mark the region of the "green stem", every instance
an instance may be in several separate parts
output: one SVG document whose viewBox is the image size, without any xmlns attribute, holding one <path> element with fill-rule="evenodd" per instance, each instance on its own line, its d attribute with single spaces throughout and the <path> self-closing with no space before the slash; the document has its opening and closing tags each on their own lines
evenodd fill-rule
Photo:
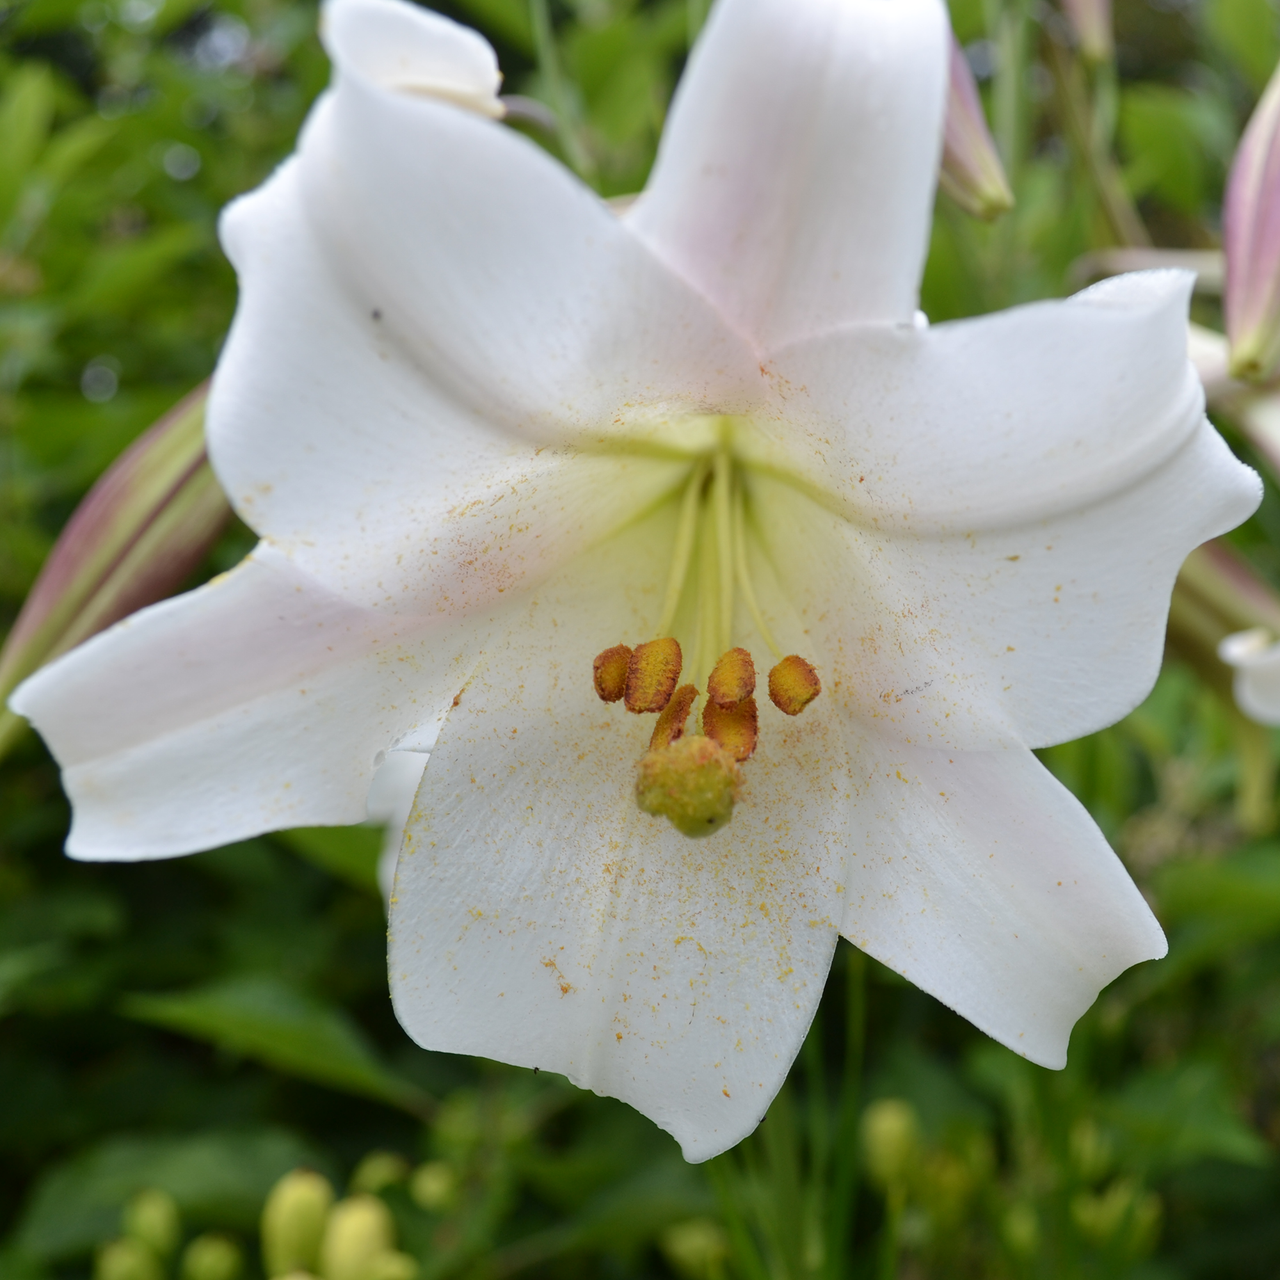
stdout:
<svg viewBox="0 0 1280 1280">
<path fill-rule="evenodd" d="M 704 1167 L 723 1216 L 733 1258 L 742 1280 L 770 1280 L 769 1272 L 756 1245 L 741 1209 L 739 1193 L 742 1181 L 741 1176 L 735 1176 L 733 1153 L 727 1153 L 709 1161 Z"/>
<path fill-rule="evenodd" d="M 900 1183 L 889 1188 L 886 1194 L 886 1207 L 878 1270 L 878 1280 L 896 1280 L 898 1264 L 901 1222 L 905 1207 L 905 1189 Z"/>
<path fill-rule="evenodd" d="M 561 68 L 558 48 L 551 19 L 548 0 L 529 0 L 531 22 L 539 71 L 557 121 L 559 140 L 566 159 L 579 176 L 588 181 L 594 174 L 594 166 L 583 145 L 575 126 L 575 113 Z"/>
<path fill-rule="evenodd" d="M 846 949 L 846 1021 L 844 1063 L 838 1102 L 830 1194 L 827 1207 L 826 1273 L 829 1280 L 841 1280 L 852 1273 L 850 1251 L 855 1224 L 858 1188 L 857 1131 L 860 1106 L 866 1027 L 866 956 L 850 944 Z"/>
<path fill-rule="evenodd" d="M 1252 836 L 1264 835 L 1275 827 L 1275 798 L 1276 764 L 1272 749 L 1270 730 L 1235 710 L 1232 716 L 1232 730 L 1238 766 L 1235 800 L 1236 820 L 1243 831 Z"/>
</svg>

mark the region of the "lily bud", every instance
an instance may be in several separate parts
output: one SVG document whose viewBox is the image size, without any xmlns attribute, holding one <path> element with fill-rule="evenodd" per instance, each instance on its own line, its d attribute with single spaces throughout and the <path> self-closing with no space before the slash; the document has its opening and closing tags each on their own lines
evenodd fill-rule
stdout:
<svg viewBox="0 0 1280 1280">
<path fill-rule="evenodd" d="M 388 1187 L 404 1181 L 409 1176 L 410 1168 L 404 1157 L 396 1153 L 387 1151 L 372 1151 L 360 1161 L 351 1177 L 349 1187 L 351 1191 L 377 1193 Z"/>
<path fill-rule="evenodd" d="M 1280 368 L 1280 69 L 1276 69 L 1244 133 L 1231 168 L 1224 205 L 1224 242 L 1226 258 L 1224 309 L 1230 348 L 1230 373 L 1237 378 L 1263 382 Z"/>
<path fill-rule="evenodd" d="M 664 1231 L 660 1239 L 660 1247 L 667 1260 L 678 1274 L 691 1280 L 711 1280 L 724 1274 L 725 1262 L 730 1252 L 730 1245 L 724 1229 L 711 1218 L 702 1217 L 675 1224 Z"/>
<path fill-rule="evenodd" d="M 264 1269 L 269 1280 L 295 1272 L 315 1272 L 327 1218 L 334 1199 L 334 1192 L 327 1179 L 315 1172 L 299 1169 L 284 1176 L 273 1188 L 264 1206 L 261 1222 L 261 1235 Z"/>
<path fill-rule="evenodd" d="M 1114 53 L 1114 44 L 1111 0 L 1062 0 L 1063 8 L 1082 55 L 1089 63 L 1097 64 L 1109 61 Z"/>
<path fill-rule="evenodd" d="M 359 1194 L 338 1202 L 328 1217 L 321 1246 L 321 1274 L 325 1280 L 365 1280 L 375 1260 L 394 1251 L 394 1229 L 390 1211 L 382 1200 L 371 1194 Z"/>
<path fill-rule="evenodd" d="M 243 1268 L 243 1257 L 237 1245 L 227 1237 L 215 1234 L 204 1234 L 193 1240 L 184 1251 L 181 1266 L 181 1280 L 237 1280 Z"/>
<path fill-rule="evenodd" d="M 179 1210 L 173 1197 L 165 1191 L 153 1188 L 139 1192 L 126 1204 L 122 1217 L 123 1235 L 148 1247 L 158 1259 L 168 1258 L 176 1249 L 181 1233 Z"/>
<path fill-rule="evenodd" d="M 51 551 L 0 653 L 0 699 L 38 667 L 139 608 L 171 594 L 201 561 L 231 512 L 208 463 L 202 434 L 206 389 L 199 388 L 162 418 L 116 460 L 83 500 Z M 24 723 L 9 711 L 0 711 L 0 750 Z"/>
<path fill-rule="evenodd" d="M 901 1099 L 888 1098 L 876 1101 L 867 1108 L 862 1121 L 863 1141 L 868 1170 L 873 1180 L 883 1188 L 888 1189 L 901 1185 L 909 1173 L 919 1145 L 919 1131 L 916 1113 L 909 1103 Z"/>
<path fill-rule="evenodd" d="M 135 1238 L 126 1238 L 110 1242 L 103 1246 L 96 1255 L 93 1276 L 95 1280 L 163 1280 L 163 1268 L 155 1253 L 145 1244 Z"/>
<path fill-rule="evenodd" d="M 951 35 L 950 74 L 942 163 L 939 179 L 940 187 L 967 212 L 983 220 L 991 220 L 1013 208 L 1014 198 L 986 121 L 974 77 L 958 41 Z"/>
</svg>

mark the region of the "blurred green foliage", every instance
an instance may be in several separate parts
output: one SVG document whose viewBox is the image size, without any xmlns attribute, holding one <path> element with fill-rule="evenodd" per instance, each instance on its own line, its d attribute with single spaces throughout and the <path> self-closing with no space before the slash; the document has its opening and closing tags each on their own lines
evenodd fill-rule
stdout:
<svg viewBox="0 0 1280 1280">
<path fill-rule="evenodd" d="M 937 1003 L 844 945 L 804 1055 L 761 1129 L 737 1151 L 696 1170 L 682 1163 L 672 1142 L 631 1110 L 548 1077 L 415 1050 L 396 1025 L 387 1000 L 375 830 L 291 832 L 172 862 L 121 867 L 67 863 L 59 852 L 68 817 L 54 768 L 32 736 L 0 768 L 0 1276 L 42 1280 L 116 1274 L 125 1208 L 149 1188 L 173 1198 L 183 1242 L 200 1244 L 153 1265 L 192 1280 L 238 1264 L 259 1275 L 258 1213 L 277 1178 L 300 1165 L 385 1201 L 420 1276 L 812 1277 L 837 1275 L 1235 1280 L 1280 1272 L 1280 842 L 1241 833 L 1233 805 L 1239 769 L 1235 715 L 1194 671 L 1171 660 L 1148 703 L 1113 730 L 1044 752 L 1046 762 L 1090 808 L 1152 902 L 1170 936 L 1170 957 L 1122 976 L 1076 1029 L 1067 1070 L 1047 1073 L 995 1045 Z M 327 75 L 312 4 L 289 0 L 10 0 L 0 5 L 0 613 L 10 621 L 73 504 L 124 445 L 211 370 L 234 307 L 234 279 L 216 244 L 217 211 L 281 160 Z M 1061 12 L 1015 0 L 955 0 L 953 19 L 979 77 L 1019 205 L 990 228 L 939 202 L 922 305 L 936 321 L 1077 288 L 1082 256 L 1118 239 L 1102 190 L 1136 207 L 1157 245 L 1214 247 L 1225 169 L 1245 118 L 1280 54 L 1280 21 L 1270 0 L 1119 0 L 1117 81 L 1088 83 L 1092 137 L 1071 128 L 1075 88 Z M 652 161 L 668 97 L 705 9 L 694 0 L 454 0 L 439 7 L 491 35 L 512 92 L 538 102 L 515 123 L 609 196 L 638 190 Z M 1280 508 L 1270 475 L 1267 504 L 1235 540 L 1265 574 L 1280 570 Z M 205 575 L 235 563 L 250 543 L 238 526 L 213 551 Z M 1217 300 L 1201 295 L 1198 318 L 1216 321 Z"/>
</svg>

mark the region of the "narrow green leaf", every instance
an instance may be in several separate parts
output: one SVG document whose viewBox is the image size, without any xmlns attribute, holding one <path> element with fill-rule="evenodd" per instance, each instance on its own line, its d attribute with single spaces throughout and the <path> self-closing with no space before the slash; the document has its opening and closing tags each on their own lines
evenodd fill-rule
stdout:
<svg viewBox="0 0 1280 1280">
<path fill-rule="evenodd" d="M 277 833 L 276 838 L 296 853 L 356 887 L 382 897 L 376 874 L 382 846 L 382 828 L 366 826 L 342 827 L 308 828 L 288 830 Z"/>
</svg>

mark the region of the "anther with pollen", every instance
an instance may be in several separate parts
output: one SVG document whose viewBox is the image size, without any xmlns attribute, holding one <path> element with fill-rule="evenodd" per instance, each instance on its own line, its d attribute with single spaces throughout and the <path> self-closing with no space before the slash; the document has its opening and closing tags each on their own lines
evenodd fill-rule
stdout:
<svg viewBox="0 0 1280 1280">
<path fill-rule="evenodd" d="M 814 667 L 800 656 L 792 654 L 782 659 L 769 673 L 768 686 L 770 699 L 778 709 L 791 716 L 799 715 L 820 693 L 821 685 Z"/>
<path fill-rule="evenodd" d="M 673 638 L 662 638 L 639 644 L 630 655 L 625 680 L 624 697 L 627 710 L 638 713 L 663 711 L 676 688 L 682 668 L 682 653 L 679 643 Z"/>
</svg>

